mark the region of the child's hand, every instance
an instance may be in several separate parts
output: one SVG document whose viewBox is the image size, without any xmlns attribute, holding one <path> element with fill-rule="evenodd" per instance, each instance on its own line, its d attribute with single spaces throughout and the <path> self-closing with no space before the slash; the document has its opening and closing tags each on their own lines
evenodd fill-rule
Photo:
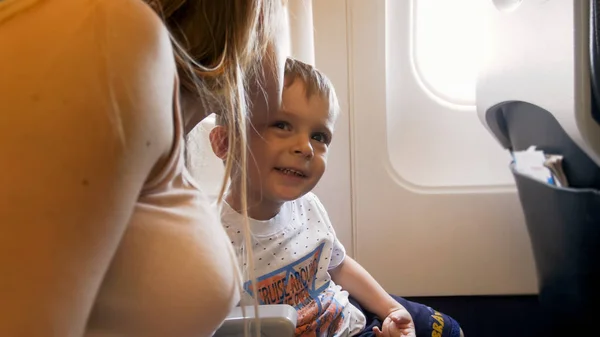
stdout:
<svg viewBox="0 0 600 337">
<path fill-rule="evenodd" d="M 377 327 L 372 328 L 376 337 L 416 337 L 416 333 L 415 326 L 413 320 L 411 316 L 405 308 L 400 308 L 393 311 L 387 316 L 382 324 L 382 331 Z"/>
</svg>

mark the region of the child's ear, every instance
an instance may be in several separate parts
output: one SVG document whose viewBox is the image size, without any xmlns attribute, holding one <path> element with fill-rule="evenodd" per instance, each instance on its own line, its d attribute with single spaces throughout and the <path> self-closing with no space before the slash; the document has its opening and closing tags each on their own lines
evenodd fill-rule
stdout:
<svg viewBox="0 0 600 337">
<path fill-rule="evenodd" d="M 218 125 L 210 131 L 209 137 L 212 149 L 215 155 L 222 160 L 226 159 L 228 151 L 228 136 L 226 127 Z"/>
</svg>

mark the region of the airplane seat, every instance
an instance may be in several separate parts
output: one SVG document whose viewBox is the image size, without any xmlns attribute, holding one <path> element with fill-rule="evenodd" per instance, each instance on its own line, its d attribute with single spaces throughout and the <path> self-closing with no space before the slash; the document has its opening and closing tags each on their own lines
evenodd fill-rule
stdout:
<svg viewBox="0 0 600 337">
<path fill-rule="evenodd" d="M 533 146 L 547 154 L 563 155 L 563 167 L 569 186 L 559 187 L 531 178 L 518 172 L 511 166 L 531 243 L 538 279 L 539 302 L 543 312 L 544 336 L 573 335 L 574 329 L 585 328 L 595 329 L 595 314 L 600 312 L 600 97 L 600 60 L 599 1 L 546 1 L 524 0 L 518 1 L 494 0 L 489 12 L 490 19 L 485 33 L 484 54 L 477 85 L 477 109 L 481 121 L 502 146 L 511 151 L 521 151 Z"/>
<path fill-rule="evenodd" d="M 589 41 L 590 73 L 590 81 L 592 96 L 592 116 L 597 123 L 600 123 L 600 4 L 596 1 L 592 1 L 590 8 L 590 23 L 589 27 L 590 33 Z"/>
</svg>

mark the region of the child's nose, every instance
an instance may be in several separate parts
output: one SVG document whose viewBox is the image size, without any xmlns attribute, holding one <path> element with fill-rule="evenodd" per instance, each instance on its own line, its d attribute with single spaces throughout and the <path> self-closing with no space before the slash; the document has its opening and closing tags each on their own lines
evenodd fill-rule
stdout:
<svg viewBox="0 0 600 337">
<path fill-rule="evenodd" d="M 307 158 L 312 158 L 314 155 L 314 150 L 312 146 L 310 141 L 310 137 L 304 136 L 298 136 L 297 139 L 296 143 L 293 148 L 293 151 L 295 155 L 299 155 L 303 156 Z"/>
</svg>

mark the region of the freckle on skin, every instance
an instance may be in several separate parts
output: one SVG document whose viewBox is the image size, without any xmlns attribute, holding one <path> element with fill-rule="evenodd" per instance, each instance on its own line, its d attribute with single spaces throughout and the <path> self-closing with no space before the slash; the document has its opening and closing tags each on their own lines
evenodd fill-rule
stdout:
<svg viewBox="0 0 600 337">
<path fill-rule="evenodd" d="M 146 145 L 148 148 L 151 144 L 151 142 L 149 141 L 148 142 L 147 140 Z"/>
<path fill-rule="evenodd" d="M 89 181 L 87 179 L 83 179 L 81 183 L 83 186 L 87 186 L 89 185 Z"/>
</svg>

